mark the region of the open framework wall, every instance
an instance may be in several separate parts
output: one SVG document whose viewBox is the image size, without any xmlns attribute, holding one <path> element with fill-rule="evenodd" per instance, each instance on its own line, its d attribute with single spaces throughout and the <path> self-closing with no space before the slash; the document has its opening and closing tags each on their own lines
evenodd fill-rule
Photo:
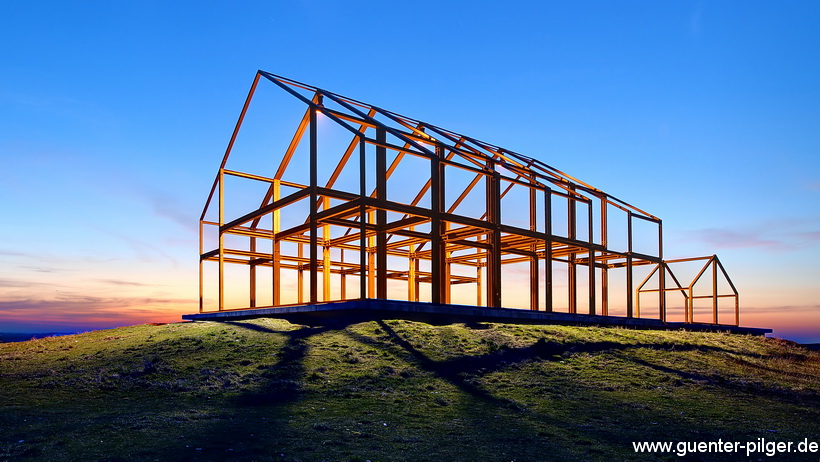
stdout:
<svg viewBox="0 0 820 462">
<path fill-rule="evenodd" d="M 387 299 L 638 317 L 678 317 L 685 322 L 738 323 L 738 293 L 716 256 L 663 260 L 662 220 L 531 157 L 318 88 L 261 71 L 254 80 L 200 219 L 200 311 L 255 308 L 359 299 Z M 675 266 L 688 267 L 687 278 L 679 278 Z M 263 85 L 271 98 L 257 102 Z"/>
</svg>

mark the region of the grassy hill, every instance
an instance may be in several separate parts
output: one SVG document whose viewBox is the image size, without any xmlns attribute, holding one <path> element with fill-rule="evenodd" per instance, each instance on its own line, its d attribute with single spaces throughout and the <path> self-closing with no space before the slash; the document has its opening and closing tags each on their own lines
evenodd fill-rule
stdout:
<svg viewBox="0 0 820 462">
<path fill-rule="evenodd" d="M 0 345 L 0 460 L 258 460 L 262 461 L 329 460 L 487 460 L 681 460 L 675 454 L 635 454 L 632 441 L 794 441 L 820 441 L 820 354 L 781 340 L 712 333 L 642 331 L 613 328 L 490 324 L 441 326 L 401 320 L 371 321 L 333 327 L 307 327 L 272 318 L 223 323 L 206 322 L 137 326 Z M 820 453 L 771 457 L 761 453 L 746 458 L 724 454 L 723 460 L 818 460 Z M 697 454 L 684 460 L 722 460 L 719 454 Z"/>
</svg>

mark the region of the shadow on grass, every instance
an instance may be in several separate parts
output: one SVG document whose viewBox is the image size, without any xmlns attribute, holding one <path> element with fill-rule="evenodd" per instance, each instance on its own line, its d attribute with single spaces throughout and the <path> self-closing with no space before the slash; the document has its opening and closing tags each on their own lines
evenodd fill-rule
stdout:
<svg viewBox="0 0 820 462">
<path fill-rule="evenodd" d="M 529 346 L 517 348 L 503 348 L 493 353 L 458 357 L 444 360 L 436 361 L 421 351 L 383 320 L 375 321 L 390 338 L 391 342 L 400 347 L 414 358 L 416 364 L 424 370 L 448 382 L 466 393 L 482 400 L 520 410 L 520 406 L 512 400 L 499 398 L 475 384 L 472 377 L 499 371 L 514 365 L 530 361 L 559 361 L 573 354 L 593 354 L 607 352 L 626 352 L 639 349 L 647 349 L 661 351 L 687 352 L 694 351 L 712 353 L 728 353 L 727 349 L 705 345 L 686 345 L 663 343 L 622 343 L 610 341 L 588 342 L 570 342 L 564 343 L 542 339 Z M 806 395 L 789 390 L 762 390 L 749 383 L 734 382 L 730 379 L 688 372 L 658 365 L 632 355 L 627 355 L 622 358 L 637 365 L 697 382 L 711 384 L 718 383 L 723 387 L 763 396 L 774 394 L 793 398 Z M 346 333 L 357 341 L 377 347 L 381 342 L 372 338 L 363 336 L 347 331 Z"/>
<path fill-rule="evenodd" d="M 356 342 L 376 348 L 413 363 L 416 367 L 449 384 L 469 398 L 460 413 L 467 417 L 463 423 L 442 428 L 434 426 L 436 437 L 467 441 L 477 448 L 488 451 L 503 447 L 511 454 L 533 455 L 527 447 L 535 446 L 543 448 L 570 442 L 571 447 L 552 448 L 553 453 L 541 460 L 562 460 L 606 454 L 621 447 L 629 449 L 629 442 L 643 432 L 658 432 L 656 423 L 663 422 L 679 433 L 694 432 L 688 425 L 672 420 L 666 412 L 647 407 L 617 418 L 629 404 L 598 390 L 579 384 L 569 403 L 561 406 L 594 406 L 568 416 L 558 412 L 530 411 L 526 404 L 495 394 L 492 388 L 486 388 L 476 378 L 529 361 L 559 361 L 576 354 L 623 353 L 623 358 L 638 367 L 643 367 L 704 383 L 712 383 L 716 378 L 657 365 L 628 352 L 640 349 L 681 352 L 696 351 L 721 354 L 728 351 L 720 347 L 663 343 L 621 343 L 614 341 L 572 342 L 562 343 L 541 338 L 530 346 L 515 348 L 501 348 L 492 353 L 437 360 L 418 347 L 413 336 L 402 332 L 384 320 L 373 320 L 385 333 L 387 337 L 376 338 L 358 333 L 337 324 L 314 327 L 297 326 L 293 329 L 273 329 L 250 322 L 232 321 L 224 324 L 265 334 L 285 335 L 286 341 L 277 354 L 279 361 L 261 371 L 262 383 L 252 390 L 244 389 L 234 400 L 238 408 L 227 412 L 233 420 L 241 413 L 277 416 L 267 423 L 273 444 L 286 444 L 299 453 L 316 456 L 322 447 L 312 432 L 295 439 L 293 430 L 285 416 L 294 411 L 290 406 L 302 406 L 303 400 L 313 399 L 304 388 L 306 377 L 305 361 L 312 337 L 331 331 L 342 332 Z M 341 439 L 335 442 L 345 450 L 358 451 L 369 446 L 361 438 L 351 439 L 346 433 L 331 433 Z M 750 394 L 769 395 L 766 390 L 757 390 L 720 380 L 718 386 L 738 389 Z M 698 422 L 703 426 L 696 431 L 722 435 L 719 428 L 707 422 Z M 254 444 L 245 449 L 245 455 L 265 455 L 265 448 Z M 221 434 L 213 435 L 219 441 L 241 440 L 240 435 Z M 610 425 L 636 429 L 628 431 L 610 429 Z M 567 420 L 556 426 L 554 419 L 560 416 Z M 248 420 L 246 430 L 252 433 L 251 425 L 258 425 Z M 473 439 L 475 435 L 485 435 L 490 443 L 481 438 Z M 530 440 L 534 437 L 545 438 L 537 443 Z M 425 450 L 437 450 L 434 443 Z"/>
<path fill-rule="evenodd" d="M 390 337 L 394 342 L 414 357 L 419 366 L 457 387 L 464 392 L 475 397 L 493 404 L 507 406 L 515 409 L 519 409 L 518 404 L 513 401 L 499 398 L 494 396 L 481 388 L 469 382 L 462 376 L 463 370 L 448 368 L 446 362 L 438 362 L 433 360 L 417 349 L 409 342 L 403 338 L 390 326 L 380 319 L 377 323 Z"/>
<path fill-rule="evenodd" d="M 261 374 L 265 380 L 261 387 L 254 390 L 241 393 L 237 400 L 237 404 L 248 406 L 259 406 L 285 403 L 298 399 L 302 391 L 302 383 L 305 373 L 303 363 L 308 348 L 306 340 L 313 336 L 329 331 L 333 328 L 329 326 L 317 327 L 307 327 L 291 330 L 275 330 L 252 323 L 239 321 L 227 321 L 225 324 L 260 332 L 287 336 L 287 340 L 281 349 L 277 363 L 265 369 Z"/>
<path fill-rule="evenodd" d="M 481 355 L 464 356 L 442 361 L 434 361 L 419 351 L 407 340 L 403 338 L 387 324 L 382 321 L 376 321 L 380 325 L 396 344 L 400 346 L 413 356 L 431 372 L 448 375 L 455 375 L 479 371 L 493 372 L 518 363 L 535 360 L 559 361 L 569 354 L 596 353 L 632 350 L 642 348 L 664 351 L 674 351 L 727 352 L 722 348 L 709 346 L 668 344 L 662 343 L 642 343 L 628 344 L 610 341 L 590 342 L 569 342 L 565 343 L 542 339 L 538 339 L 533 345 L 517 348 L 502 348 L 495 352 Z M 374 343 L 373 339 L 357 336 L 359 341 Z"/>
<path fill-rule="evenodd" d="M 733 357 L 730 360 L 734 363 L 746 368 L 764 371 L 779 375 L 783 375 L 807 381 L 815 381 L 817 376 L 800 372 L 785 370 L 782 368 L 769 367 L 759 363 L 749 361 L 745 359 Z M 771 356 L 760 358 L 762 360 L 783 359 L 792 361 L 796 363 L 807 361 L 811 361 L 807 357 L 803 356 L 794 355 L 791 357 Z"/>
<path fill-rule="evenodd" d="M 708 375 L 689 372 L 649 362 L 642 359 L 632 357 L 628 359 L 638 365 L 664 373 L 675 375 L 682 379 L 687 379 L 733 391 L 747 393 L 761 397 L 774 397 L 791 402 L 806 404 L 809 400 L 820 401 L 820 397 L 813 390 L 798 390 L 790 388 L 774 387 L 770 386 L 764 387 L 756 380 L 746 380 L 741 377 L 734 379 L 723 374 L 719 375 Z M 737 364 L 745 364 L 751 367 L 778 373 L 782 373 L 775 369 L 757 365 L 733 357 L 731 361 Z"/>
</svg>

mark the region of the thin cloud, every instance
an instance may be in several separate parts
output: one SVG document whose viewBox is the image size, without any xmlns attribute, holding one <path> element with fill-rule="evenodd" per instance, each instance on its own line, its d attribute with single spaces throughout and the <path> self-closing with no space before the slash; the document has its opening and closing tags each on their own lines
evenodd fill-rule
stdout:
<svg viewBox="0 0 820 462">
<path fill-rule="evenodd" d="M 143 241 L 111 230 L 96 226 L 90 226 L 92 229 L 124 241 L 137 255 L 142 261 L 152 262 L 155 261 L 154 256 L 158 255 L 168 260 L 173 265 L 174 269 L 179 267 L 179 263 L 171 256 L 158 247 Z"/>
<path fill-rule="evenodd" d="M 16 256 L 27 257 L 31 255 L 26 253 L 15 251 L 0 249 L 0 255 L 7 256 Z"/>
<path fill-rule="evenodd" d="M 820 242 L 820 231 L 812 231 L 810 232 L 806 232 L 796 233 L 795 235 L 801 239 L 809 242 L 816 243 Z"/>
<path fill-rule="evenodd" d="M 705 243 L 715 249 L 732 249 L 755 248 L 773 251 L 791 251 L 820 244 L 820 231 L 812 230 L 817 227 L 817 220 L 811 220 L 783 221 L 775 223 L 761 223 L 745 225 L 743 229 L 719 228 L 709 228 L 692 231 L 688 234 L 691 239 Z"/>
<path fill-rule="evenodd" d="M 20 280 L 8 279 L 2 278 L 4 279 L 0 279 L 0 287 L 11 288 L 19 288 L 48 285 L 40 282 L 24 281 Z"/>
<path fill-rule="evenodd" d="M 149 322 L 171 322 L 178 321 L 184 312 L 192 312 L 196 310 L 193 300 L 166 298 L 110 298 L 89 296 L 67 295 L 52 300 L 24 299 L 0 301 L 0 326 L 9 331 L 34 332 L 59 331 L 86 331 L 96 329 L 138 324 Z"/>
<path fill-rule="evenodd" d="M 760 232 L 748 231 L 739 231 L 723 229 L 708 228 L 696 231 L 693 234 L 696 239 L 720 249 L 756 248 L 760 248 L 772 250 L 789 250 L 794 248 L 794 245 L 780 240 L 770 239 L 762 237 Z"/>
<path fill-rule="evenodd" d="M 158 307 L 169 307 L 173 306 L 184 307 L 193 305 L 193 301 L 189 299 L 169 298 L 134 297 L 103 297 L 76 295 L 59 295 L 53 299 L 21 299 L 0 301 L 0 319 L 19 319 L 28 321 L 59 318 L 71 319 L 75 321 L 82 319 L 90 320 L 127 317 L 131 314 L 142 313 L 140 314 L 155 313 Z"/>
<path fill-rule="evenodd" d="M 127 196 L 149 207 L 154 216 L 173 222 L 192 234 L 198 233 L 198 220 L 199 210 L 198 206 L 185 205 L 181 201 L 179 194 L 158 189 L 136 178 L 130 177 L 120 179 L 116 181 L 110 180 L 97 186 L 106 192 L 117 191 L 123 196 Z"/>
<path fill-rule="evenodd" d="M 67 270 L 56 268 L 37 266 L 22 266 L 19 268 L 35 272 L 46 273 L 57 273 L 67 271 Z"/>
<path fill-rule="evenodd" d="M 183 206 L 179 202 L 176 196 L 157 192 L 150 195 L 150 201 L 154 214 L 159 217 L 167 219 L 192 232 L 198 232 L 197 223 L 197 212 Z"/>
<path fill-rule="evenodd" d="M 95 281 L 100 282 L 107 284 L 121 286 L 131 286 L 140 287 L 157 286 L 157 284 L 150 284 L 142 283 L 134 281 L 127 280 L 111 279 L 94 279 Z"/>
<path fill-rule="evenodd" d="M 786 313 L 790 314 L 799 313 L 816 313 L 820 312 L 820 305 L 784 305 L 780 306 L 765 306 L 749 307 L 743 306 L 741 309 L 741 314 L 745 313 L 750 314 L 773 314 L 782 315 Z"/>
</svg>

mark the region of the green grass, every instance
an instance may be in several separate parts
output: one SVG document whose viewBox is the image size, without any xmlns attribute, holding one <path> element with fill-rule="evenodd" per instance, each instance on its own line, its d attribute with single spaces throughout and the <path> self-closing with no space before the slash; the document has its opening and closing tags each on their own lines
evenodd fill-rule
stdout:
<svg viewBox="0 0 820 462">
<path fill-rule="evenodd" d="M 307 327 L 272 318 L 223 323 L 206 322 L 137 326 L 0 345 L 0 460 L 258 460 L 262 461 L 365 460 L 483 460 L 679 460 L 674 454 L 634 454 L 631 441 L 753 441 L 761 437 L 775 441 L 820 440 L 820 355 L 785 341 L 727 334 L 672 331 L 643 331 L 612 328 L 492 324 L 439 326 L 400 320 L 362 322 L 342 327 Z M 751 460 L 817 460 L 819 453 L 780 459 L 754 456 Z M 713 454 L 685 460 L 722 460 Z M 724 460 L 749 460 L 735 455 Z"/>
</svg>

